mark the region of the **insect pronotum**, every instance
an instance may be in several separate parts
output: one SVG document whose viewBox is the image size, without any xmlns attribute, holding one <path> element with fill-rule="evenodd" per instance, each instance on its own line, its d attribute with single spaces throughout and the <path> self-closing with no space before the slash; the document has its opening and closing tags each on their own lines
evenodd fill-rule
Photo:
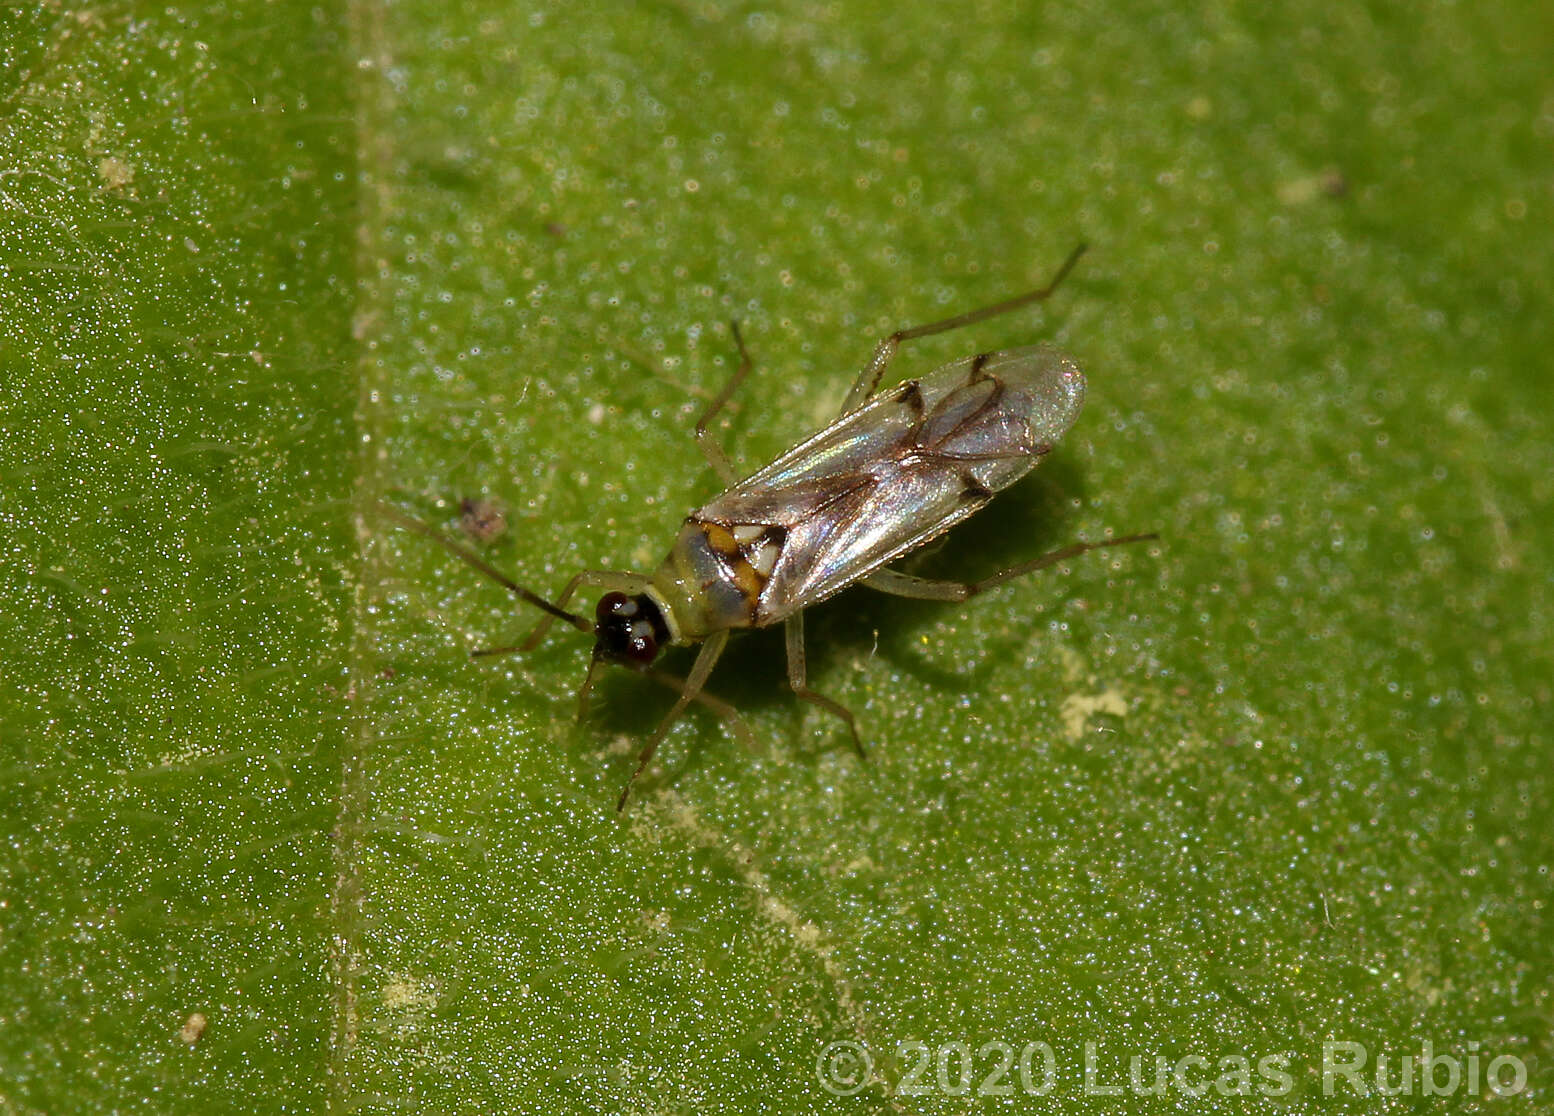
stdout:
<svg viewBox="0 0 1554 1116">
<path fill-rule="evenodd" d="M 1085 380 L 1075 361 L 1046 345 L 977 353 L 879 393 L 882 375 L 903 342 L 965 326 L 1042 301 L 1055 291 L 1086 250 L 1081 243 L 1044 288 L 945 320 L 898 331 L 883 340 L 856 380 L 834 422 L 742 481 L 708 428 L 753 367 L 736 322 L 730 325 L 740 356 L 740 366 L 696 422 L 696 441 L 727 489 L 687 517 L 666 558 L 654 573 L 585 569 L 571 578 L 553 602 L 531 592 L 443 534 L 385 505 L 385 516 L 429 538 L 545 614 L 521 644 L 474 652 L 478 656 L 533 649 L 558 618 L 595 638 L 592 658 L 578 695 L 581 719 L 600 663 L 616 663 L 642 671 L 677 690 L 679 696 L 643 747 L 616 804 L 619 811 L 671 726 L 694 700 L 745 730 L 733 709 L 703 689 L 733 630 L 785 624 L 789 684 L 797 697 L 839 717 L 862 752 L 852 712 L 807 685 L 802 611 L 855 583 L 904 597 L 961 602 L 1007 581 L 1093 550 L 1156 538 L 1154 532 L 1068 545 L 972 583 L 928 580 L 887 568 L 889 563 L 941 534 L 1034 468 L 1073 423 L 1083 403 Z M 650 668 L 665 646 L 698 643 L 702 646 L 684 680 Z M 565 607 L 583 586 L 603 589 L 593 622 Z"/>
</svg>

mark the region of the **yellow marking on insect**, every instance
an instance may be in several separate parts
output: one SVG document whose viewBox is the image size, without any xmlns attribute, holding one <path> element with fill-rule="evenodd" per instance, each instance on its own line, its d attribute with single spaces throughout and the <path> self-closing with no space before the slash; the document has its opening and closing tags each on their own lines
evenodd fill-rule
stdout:
<svg viewBox="0 0 1554 1116">
<path fill-rule="evenodd" d="M 747 598 L 753 600 L 759 597 L 766 580 L 742 556 L 730 562 L 729 570 L 735 585 Z"/>
<path fill-rule="evenodd" d="M 732 557 L 738 555 L 741 549 L 732 533 L 721 525 L 714 523 L 703 523 L 702 529 L 711 547 L 719 554 L 725 557 Z"/>
</svg>

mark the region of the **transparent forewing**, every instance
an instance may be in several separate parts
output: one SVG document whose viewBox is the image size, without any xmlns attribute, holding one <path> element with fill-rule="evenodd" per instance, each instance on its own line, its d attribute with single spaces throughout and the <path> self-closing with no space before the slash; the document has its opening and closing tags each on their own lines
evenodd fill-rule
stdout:
<svg viewBox="0 0 1554 1116">
<path fill-rule="evenodd" d="M 818 601 L 943 532 L 1027 472 L 1073 422 L 1083 402 L 1084 379 L 1074 361 L 1046 346 L 1037 346 L 964 358 L 875 397 L 692 514 L 692 520 L 731 528 L 760 525 L 782 527 L 784 542 L 760 594 L 757 623 L 770 623 Z"/>
</svg>

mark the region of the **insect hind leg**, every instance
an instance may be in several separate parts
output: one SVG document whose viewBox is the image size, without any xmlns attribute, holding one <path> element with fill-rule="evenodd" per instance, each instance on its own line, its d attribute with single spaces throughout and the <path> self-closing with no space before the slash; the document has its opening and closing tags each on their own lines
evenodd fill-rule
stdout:
<svg viewBox="0 0 1554 1116">
<path fill-rule="evenodd" d="M 724 485 L 733 485 L 739 478 L 725 451 L 711 435 L 709 426 L 714 417 L 723 409 L 751 371 L 753 363 L 744 344 L 737 320 L 731 319 L 729 325 L 741 359 L 738 368 L 708 405 L 696 423 L 695 436 L 698 446 Z"/>
<path fill-rule="evenodd" d="M 785 634 L 789 684 L 795 695 L 801 700 L 824 709 L 841 719 L 847 725 L 854 747 L 861 758 L 866 758 L 852 712 L 838 702 L 809 688 L 807 684 L 807 674 L 802 611 L 791 616 L 785 623 Z"/>
<path fill-rule="evenodd" d="M 888 365 L 903 342 L 948 331 L 988 319 L 1045 300 L 1056 291 L 1089 247 L 1082 241 L 1071 252 L 1052 279 L 1042 288 L 998 303 L 943 320 L 897 331 L 879 343 L 872 358 L 856 380 L 839 413 L 845 415 L 856 409 L 874 395 Z"/>
<path fill-rule="evenodd" d="M 1050 566 L 1093 550 L 1158 539 L 1158 534 L 1150 532 L 1090 543 L 1076 543 L 1047 553 L 978 581 L 969 583 L 921 578 L 886 569 L 879 570 L 864 579 L 862 584 L 878 591 L 897 596 L 919 599 L 954 601 L 964 601 L 1005 582 Z"/>
</svg>

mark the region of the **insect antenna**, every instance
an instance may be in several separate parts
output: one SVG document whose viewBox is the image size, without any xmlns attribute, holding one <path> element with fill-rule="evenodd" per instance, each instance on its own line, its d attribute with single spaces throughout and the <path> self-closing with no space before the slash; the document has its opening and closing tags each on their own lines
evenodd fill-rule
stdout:
<svg viewBox="0 0 1554 1116">
<path fill-rule="evenodd" d="M 518 598 L 557 619 L 563 620 L 579 630 L 592 634 L 594 625 L 583 617 L 562 608 L 527 589 L 496 569 L 472 551 L 454 541 L 435 529 L 385 503 L 379 503 L 376 508 L 380 514 L 398 525 L 435 542 L 472 569 L 507 589 Z M 520 648 L 512 646 L 472 652 L 475 657 L 514 652 Z"/>
</svg>

